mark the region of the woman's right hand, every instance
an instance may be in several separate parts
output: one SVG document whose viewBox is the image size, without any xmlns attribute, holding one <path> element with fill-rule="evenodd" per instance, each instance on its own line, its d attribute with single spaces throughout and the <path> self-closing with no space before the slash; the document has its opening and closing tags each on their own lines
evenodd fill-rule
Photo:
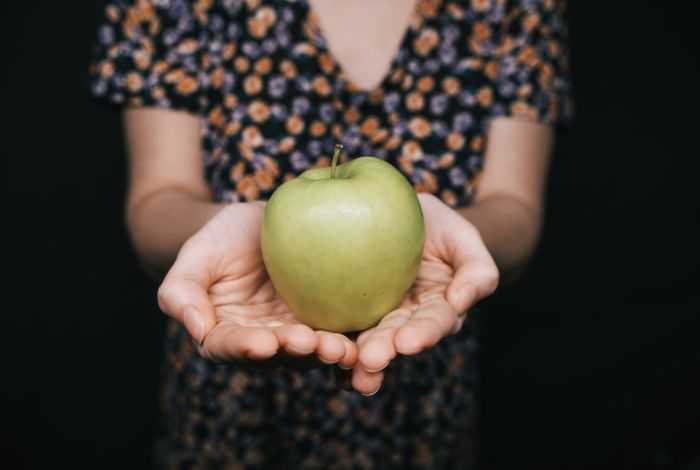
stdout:
<svg viewBox="0 0 700 470">
<path fill-rule="evenodd" d="M 167 274 L 158 291 L 158 300 L 161 310 L 183 324 L 197 345 L 200 355 L 216 362 L 240 361 L 258 364 L 302 363 L 306 365 L 315 357 L 325 364 L 337 364 L 346 369 L 353 368 L 357 359 L 357 345 L 343 334 L 314 330 L 296 320 L 289 308 L 274 288 L 264 266 L 260 246 L 260 234 L 265 206 L 265 202 L 233 203 L 225 207 L 183 245 L 174 264 Z"/>
</svg>

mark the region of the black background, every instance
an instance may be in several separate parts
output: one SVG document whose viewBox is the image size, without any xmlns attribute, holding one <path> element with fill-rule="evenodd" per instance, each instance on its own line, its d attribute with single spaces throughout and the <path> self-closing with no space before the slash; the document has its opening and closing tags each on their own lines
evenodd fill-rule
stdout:
<svg viewBox="0 0 700 470">
<path fill-rule="evenodd" d="M 547 223 L 542 243 L 529 272 L 518 284 L 501 290 L 475 319 L 482 337 L 482 460 L 486 467 L 606 464 L 617 468 L 656 465 L 677 468 L 700 468 L 700 361 L 697 221 L 700 211 L 697 176 L 698 52 L 692 48 L 697 28 L 691 13 L 678 2 L 579 2 L 570 2 L 570 30 L 577 118 L 573 128 L 559 137 L 550 183 Z M 163 322 L 154 302 L 154 284 L 142 273 L 129 245 L 122 222 L 125 164 L 119 115 L 93 105 L 86 93 L 86 69 L 101 2 L 16 1 L 6 18 L 10 38 L 4 59 L 4 152 L 9 166 L 5 232 L 9 234 L 6 262 L 2 385 L 1 468 L 44 467 L 66 462 L 78 468 L 86 464 L 98 468 L 146 468 L 157 407 L 157 384 Z"/>
</svg>

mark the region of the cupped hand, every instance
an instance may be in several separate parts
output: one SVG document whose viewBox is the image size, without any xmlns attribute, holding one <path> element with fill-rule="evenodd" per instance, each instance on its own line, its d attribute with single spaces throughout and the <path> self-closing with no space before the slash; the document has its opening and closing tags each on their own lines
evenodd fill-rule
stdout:
<svg viewBox="0 0 700 470">
<path fill-rule="evenodd" d="M 446 336 L 457 333 L 463 325 L 468 309 L 476 302 L 492 293 L 497 287 L 499 275 L 496 265 L 484 244 L 477 229 L 463 217 L 433 195 L 422 193 L 418 195 L 425 221 L 426 237 L 422 259 L 416 279 L 399 307 L 385 316 L 378 325 L 363 332 L 357 338 L 359 353 L 358 361 L 353 369 L 352 384 L 355 389 L 366 395 L 373 394 L 380 388 L 384 375 L 383 371 L 398 354 L 413 355 L 433 346 Z"/>
<path fill-rule="evenodd" d="M 337 364 L 347 369 L 353 367 L 357 358 L 356 344 L 342 334 L 314 330 L 296 320 L 288 307 L 275 290 L 264 267 L 260 246 L 260 233 L 265 207 L 265 202 L 231 204 L 223 209 L 183 245 L 174 264 L 167 274 L 158 291 L 158 300 L 161 310 L 183 324 L 197 345 L 200 355 L 217 362 L 238 361 L 257 364 L 300 363 L 307 365 L 309 361 L 297 360 L 316 358 L 326 364 Z"/>
</svg>

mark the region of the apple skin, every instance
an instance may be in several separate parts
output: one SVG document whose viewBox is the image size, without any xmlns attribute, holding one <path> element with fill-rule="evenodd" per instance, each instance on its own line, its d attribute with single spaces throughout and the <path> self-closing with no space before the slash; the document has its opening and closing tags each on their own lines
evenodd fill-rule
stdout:
<svg viewBox="0 0 700 470">
<path fill-rule="evenodd" d="M 376 157 L 363 156 L 337 166 L 335 178 L 330 179 L 331 167 L 310 169 L 277 188 L 266 205 L 261 236 L 261 246 L 264 264 L 275 288 L 301 322 L 313 328 L 337 332 L 360 331 L 376 325 L 381 318 L 398 306 L 415 279 L 421 260 L 425 236 L 424 218 L 416 193 L 403 174 L 390 164 Z"/>
</svg>

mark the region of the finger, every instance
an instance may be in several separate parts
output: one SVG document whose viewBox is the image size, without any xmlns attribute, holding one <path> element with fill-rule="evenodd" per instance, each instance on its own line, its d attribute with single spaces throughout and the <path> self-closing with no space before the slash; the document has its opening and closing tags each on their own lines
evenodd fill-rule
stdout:
<svg viewBox="0 0 700 470">
<path fill-rule="evenodd" d="M 234 324 L 221 324 L 214 328 L 205 339 L 200 351 L 207 358 L 218 361 L 226 361 L 242 359 L 261 360 L 271 358 L 278 352 L 280 345 L 277 337 L 269 328 L 259 327 L 246 327 Z"/>
<path fill-rule="evenodd" d="M 342 334 L 345 351 L 343 358 L 338 362 L 338 366 L 342 369 L 349 370 L 353 368 L 356 364 L 358 359 L 358 351 L 357 344 Z"/>
<path fill-rule="evenodd" d="M 377 393 L 381 387 L 384 376 L 384 372 L 370 373 L 365 370 L 361 367 L 355 367 L 352 372 L 352 384 L 353 388 L 363 395 L 366 396 L 371 396 Z"/>
<path fill-rule="evenodd" d="M 196 255 L 196 250 L 186 243 L 181 250 L 174 264 L 158 289 L 158 303 L 161 310 L 166 314 L 174 318 L 184 325 L 188 332 L 197 343 L 202 344 L 206 336 L 216 324 L 216 318 L 214 308 L 210 301 L 207 293 L 211 282 L 207 268 Z"/>
<path fill-rule="evenodd" d="M 336 364 L 345 356 L 346 352 L 345 342 L 342 335 L 335 333 L 323 331 L 318 331 L 319 338 L 318 347 L 316 351 L 320 361 L 321 361 L 327 364 Z"/>
<path fill-rule="evenodd" d="M 477 230 L 463 221 L 466 225 L 463 230 L 454 230 L 448 242 L 455 274 L 447 289 L 447 300 L 457 312 L 464 312 L 476 302 L 494 292 L 498 284 L 499 276 L 498 268 L 480 236 Z"/>
<path fill-rule="evenodd" d="M 367 372 L 374 373 L 381 371 L 388 366 L 390 361 L 395 357 L 397 352 L 394 345 L 394 337 L 399 328 L 407 322 L 411 314 L 410 310 L 404 308 L 400 308 L 390 313 L 383 318 L 377 326 L 369 330 L 361 336 L 358 340 L 359 353 L 358 362 Z"/>
<path fill-rule="evenodd" d="M 428 299 L 420 305 L 417 310 L 410 318 L 396 333 L 394 340 L 395 347 L 398 352 L 405 355 L 413 355 L 433 346 L 451 332 L 457 322 L 457 316 L 454 310 L 442 296 L 437 295 Z"/>
<path fill-rule="evenodd" d="M 310 327 L 300 324 L 294 324 L 290 325 L 283 325 L 272 329 L 277 338 L 281 347 L 289 353 L 293 355 L 305 355 L 313 353 L 318 348 L 319 337 Z"/>
</svg>

